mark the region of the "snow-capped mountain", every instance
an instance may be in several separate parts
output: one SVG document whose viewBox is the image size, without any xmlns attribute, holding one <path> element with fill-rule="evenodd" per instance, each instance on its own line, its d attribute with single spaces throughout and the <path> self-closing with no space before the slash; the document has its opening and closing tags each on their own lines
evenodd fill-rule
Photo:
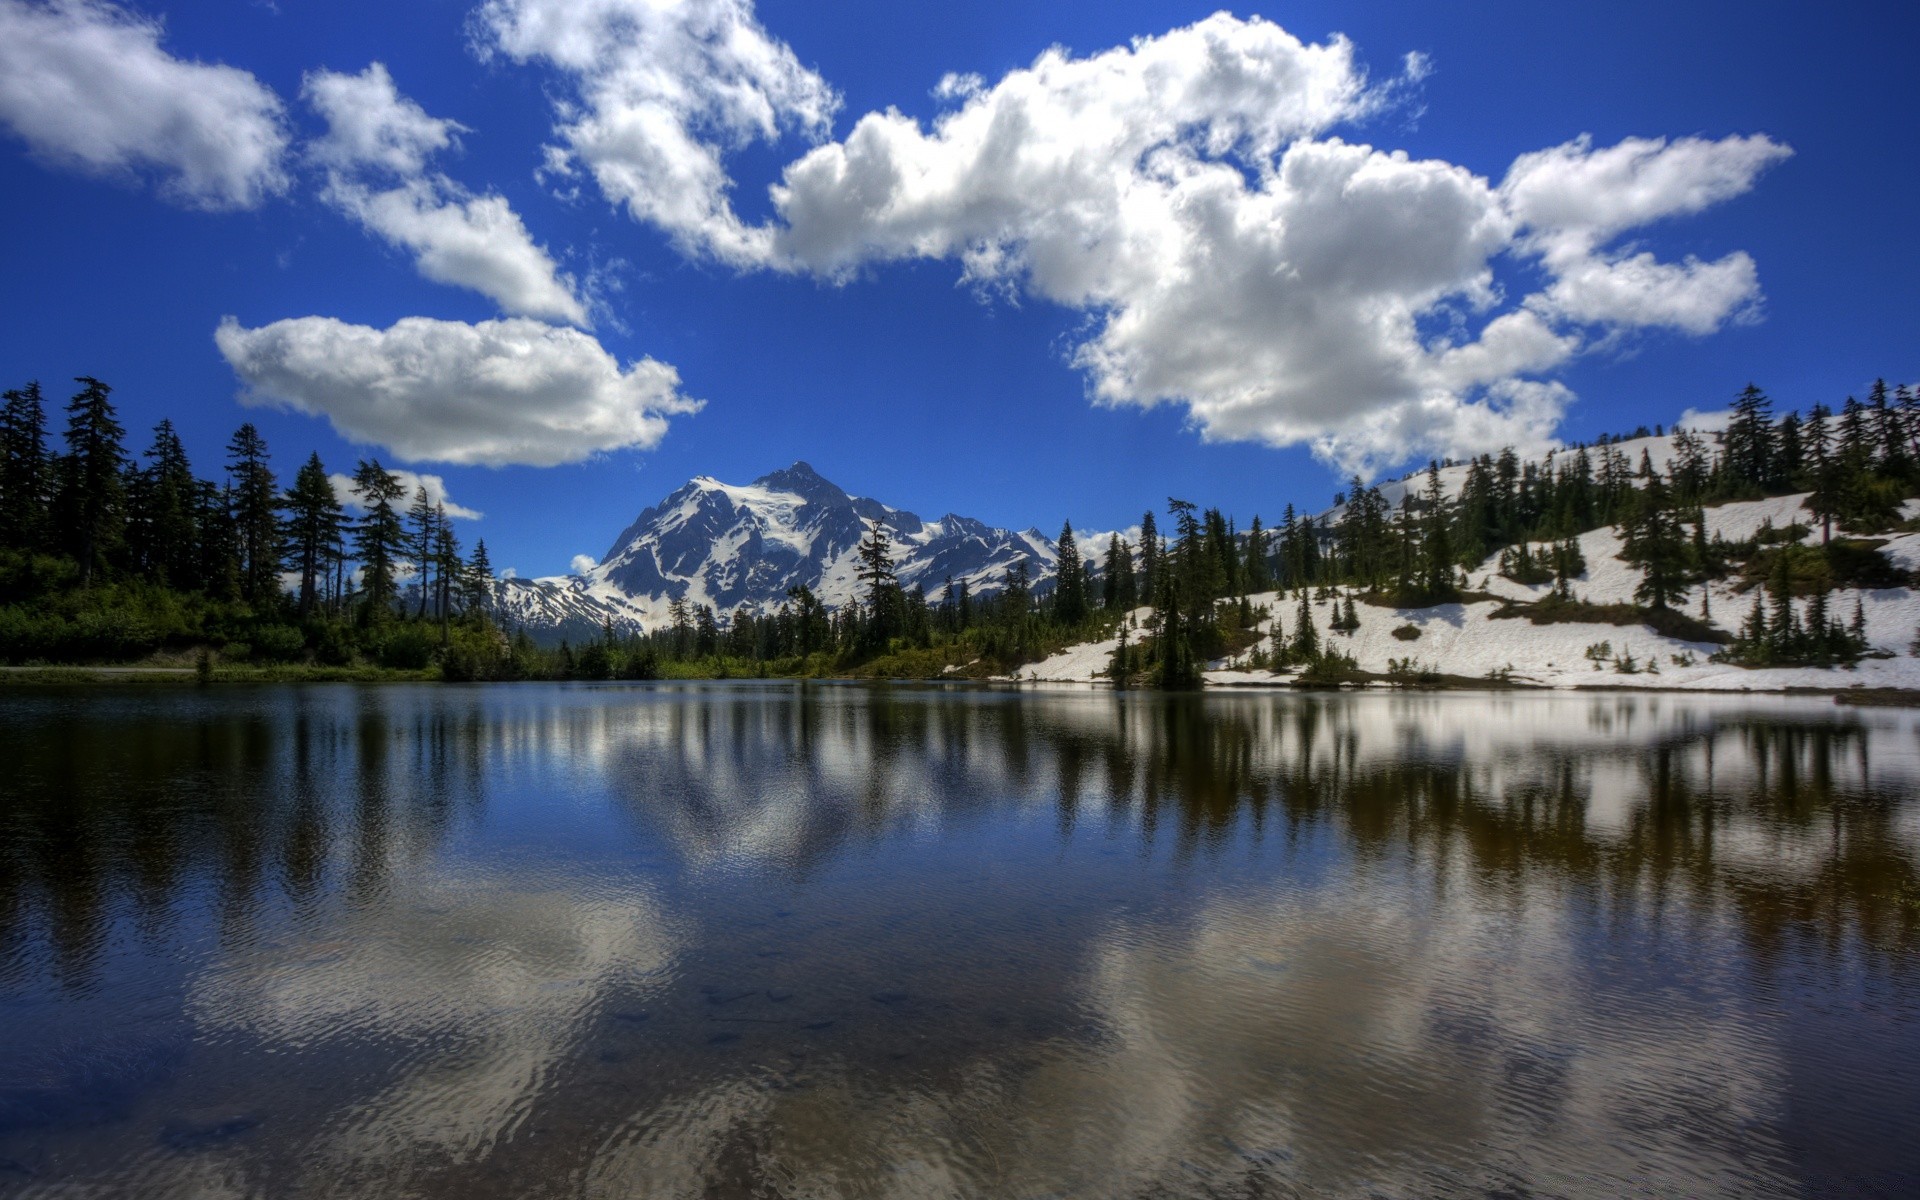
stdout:
<svg viewBox="0 0 1920 1200">
<path fill-rule="evenodd" d="M 896 573 L 903 588 L 921 586 L 937 601 L 949 578 L 980 595 L 998 591 L 1013 564 L 1026 559 L 1031 580 L 1037 587 L 1053 577 L 1057 554 L 1054 542 L 1035 529 L 1014 532 L 951 513 L 933 521 L 869 498 L 851 496 L 801 461 L 741 486 L 703 476 L 693 479 L 641 513 L 615 540 L 599 565 L 583 576 L 500 581 L 496 600 L 503 616 L 543 640 L 576 639 L 610 619 L 618 629 L 651 628 L 665 622 L 672 599 L 710 606 L 723 624 L 740 606 L 757 613 L 778 609 L 793 586 L 808 586 L 830 609 L 857 599 L 856 551 L 872 520 L 882 520 L 892 537 Z"/>
</svg>

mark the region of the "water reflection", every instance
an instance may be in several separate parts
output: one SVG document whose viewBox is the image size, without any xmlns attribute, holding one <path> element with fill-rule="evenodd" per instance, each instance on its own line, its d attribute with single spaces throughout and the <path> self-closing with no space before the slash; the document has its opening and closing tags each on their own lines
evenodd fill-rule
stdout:
<svg viewBox="0 0 1920 1200">
<path fill-rule="evenodd" d="M 19 1036 L 0 1044 L 0 1193 L 684 1196 L 1771 1194 L 1891 1187 L 1920 1164 L 1903 1131 L 1919 1120 L 1920 726 L 1915 714 L 1775 698 L 1525 695 L 1175 697 L 739 685 L 23 693 L 0 707 L 0 1015 Z"/>
</svg>

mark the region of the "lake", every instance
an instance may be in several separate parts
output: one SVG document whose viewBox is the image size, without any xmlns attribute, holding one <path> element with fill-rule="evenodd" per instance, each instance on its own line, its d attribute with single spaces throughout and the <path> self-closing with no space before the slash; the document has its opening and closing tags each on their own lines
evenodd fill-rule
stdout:
<svg viewBox="0 0 1920 1200">
<path fill-rule="evenodd" d="M 27 689 L 0 695 L 0 1196 L 279 1197 L 941 1197 L 1910 1196 L 1920 1183 L 1920 711 L 1840 708 L 1823 699 L 1616 694 L 1127 694 L 738 682 L 717 684 Z"/>
</svg>

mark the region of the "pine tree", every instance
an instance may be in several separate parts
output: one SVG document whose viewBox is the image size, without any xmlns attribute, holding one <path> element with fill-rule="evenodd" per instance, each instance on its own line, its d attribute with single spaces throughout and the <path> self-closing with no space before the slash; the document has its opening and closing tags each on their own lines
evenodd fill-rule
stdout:
<svg viewBox="0 0 1920 1200">
<path fill-rule="evenodd" d="M 427 612 L 431 580 L 430 573 L 438 540 L 437 510 L 424 486 L 417 486 L 407 517 L 411 529 L 408 546 L 416 573 L 416 583 L 419 593 L 418 616 L 424 618 Z"/>
<path fill-rule="evenodd" d="M 282 564 L 299 577 L 298 606 L 302 619 L 311 616 L 326 581 L 331 547 L 338 542 L 345 516 L 318 453 L 313 453 L 295 475 L 295 480 L 282 499 L 281 506 L 287 517 L 283 525 Z"/>
<path fill-rule="evenodd" d="M 858 547 L 856 576 L 866 589 L 867 608 L 864 638 L 870 649 L 883 650 L 895 635 L 901 632 L 899 587 L 895 573 L 890 536 L 884 520 L 872 517 L 867 535 Z"/>
<path fill-rule="evenodd" d="M 1245 583 L 1246 591 L 1253 594 L 1260 594 L 1272 589 L 1272 580 L 1269 539 L 1260 517 L 1256 513 L 1248 530 L 1245 552 Z"/>
<path fill-rule="evenodd" d="M 1765 490 L 1774 468 L 1773 402 L 1756 385 L 1749 383 L 1733 403 L 1733 416 L 1728 419 L 1721 462 L 1728 476 L 1727 491 L 1733 494 L 1749 494 Z"/>
<path fill-rule="evenodd" d="M 76 377 L 82 388 L 68 404 L 67 454 L 60 460 L 58 518 L 70 554 L 79 566 L 81 586 L 88 586 L 105 574 L 123 546 L 125 521 L 124 472 L 128 461 L 122 443 L 124 432 L 111 402 L 109 386 L 92 377 Z"/>
<path fill-rule="evenodd" d="M 461 563 L 458 540 L 441 505 L 435 504 L 435 542 L 433 560 L 435 575 L 435 607 L 442 624 L 443 637 L 457 593 L 455 581 L 461 569 Z"/>
<path fill-rule="evenodd" d="M 353 487 L 366 511 L 354 529 L 354 547 L 363 571 L 362 585 L 369 619 L 381 620 L 391 612 L 396 593 L 396 574 L 406 543 L 406 530 L 395 503 L 406 495 L 400 478 L 386 471 L 376 459 L 358 462 L 354 476 Z"/>
<path fill-rule="evenodd" d="M 1317 657 L 1319 650 L 1318 636 L 1314 626 L 1308 591 L 1304 587 L 1300 590 L 1299 605 L 1290 656 L 1297 662 L 1307 663 Z"/>
<path fill-rule="evenodd" d="M 1089 609 L 1088 589 L 1084 566 L 1069 521 L 1063 525 L 1057 546 L 1056 587 L 1054 609 L 1056 621 L 1069 627 L 1077 626 L 1085 620 Z"/>
<path fill-rule="evenodd" d="M 493 602 L 494 582 L 490 559 L 484 539 L 477 539 L 473 553 L 466 566 L 463 576 L 463 607 L 484 614 L 489 613 Z"/>
<path fill-rule="evenodd" d="M 249 603 L 257 605 L 280 594 L 278 573 L 281 565 L 281 533 L 279 525 L 279 486 L 270 465 L 267 444 L 254 425 L 246 422 L 237 430 L 228 446 L 228 468 L 232 494 L 232 509 L 238 537 L 240 592 Z"/>
<path fill-rule="evenodd" d="M 48 508 L 51 498 L 51 472 L 45 440 L 45 413 L 40 386 L 37 381 L 4 393 L 4 407 L 0 407 L 0 546 L 34 553 L 44 547 L 48 532 Z"/>
<path fill-rule="evenodd" d="M 198 588 L 202 581 L 197 577 L 200 534 L 195 518 L 198 486 L 183 446 L 170 421 L 164 419 L 155 427 L 152 445 L 147 452 L 147 469 L 128 473 L 128 543 L 133 569 L 154 582 L 180 589 Z"/>
<path fill-rule="evenodd" d="M 1103 574 L 1103 605 L 1109 612 L 1125 612 L 1133 607 L 1135 581 L 1130 549 L 1117 533 L 1110 538 Z"/>
<path fill-rule="evenodd" d="M 1454 581 L 1454 563 L 1448 527 L 1449 519 L 1436 464 L 1429 466 L 1425 518 L 1423 522 L 1422 551 L 1423 562 L 1421 588 L 1430 603 L 1453 599 L 1459 593 Z"/>
<path fill-rule="evenodd" d="M 1673 510 L 1670 494 L 1659 478 L 1655 476 L 1648 480 L 1642 494 L 1640 511 L 1624 528 L 1624 545 L 1620 556 L 1623 561 L 1641 569 L 1643 577 L 1635 597 L 1657 609 L 1664 609 L 1685 590 L 1688 551 L 1681 524 Z"/>
<path fill-rule="evenodd" d="M 193 570 L 202 591 L 210 598 L 224 602 L 238 600 L 240 596 L 240 556 L 238 531 L 232 515 L 231 490 L 207 480 L 196 480 L 195 524 L 199 532 L 198 559 Z"/>
<path fill-rule="evenodd" d="M 1161 550 L 1155 516 L 1151 510 L 1143 514 L 1139 553 L 1140 563 L 1138 580 L 1139 598 L 1150 604 L 1157 604 L 1162 581 L 1160 568 Z"/>
</svg>

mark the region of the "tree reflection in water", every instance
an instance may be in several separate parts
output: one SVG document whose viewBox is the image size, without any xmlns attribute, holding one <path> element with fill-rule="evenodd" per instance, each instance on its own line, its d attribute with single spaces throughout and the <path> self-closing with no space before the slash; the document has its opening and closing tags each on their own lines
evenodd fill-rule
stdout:
<svg viewBox="0 0 1920 1200">
<path fill-rule="evenodd" d="M 1916 938 L 1920 936 L 1920 747 L 1915 714 L 1778 698 L 1633 695 L 1154 695 L 745 684 L 719 687 L 304 688 L 15 694 L 0 704 L 0 1013 L 18 1034 L 0 1052 L 0 1190 L 86 1186 L 159 1195 L 753 1195 L 1780 1194 L 1887 1185 L 1920 1163 L 1902 1132 L 1920 1119 Z"/>
</svg>

